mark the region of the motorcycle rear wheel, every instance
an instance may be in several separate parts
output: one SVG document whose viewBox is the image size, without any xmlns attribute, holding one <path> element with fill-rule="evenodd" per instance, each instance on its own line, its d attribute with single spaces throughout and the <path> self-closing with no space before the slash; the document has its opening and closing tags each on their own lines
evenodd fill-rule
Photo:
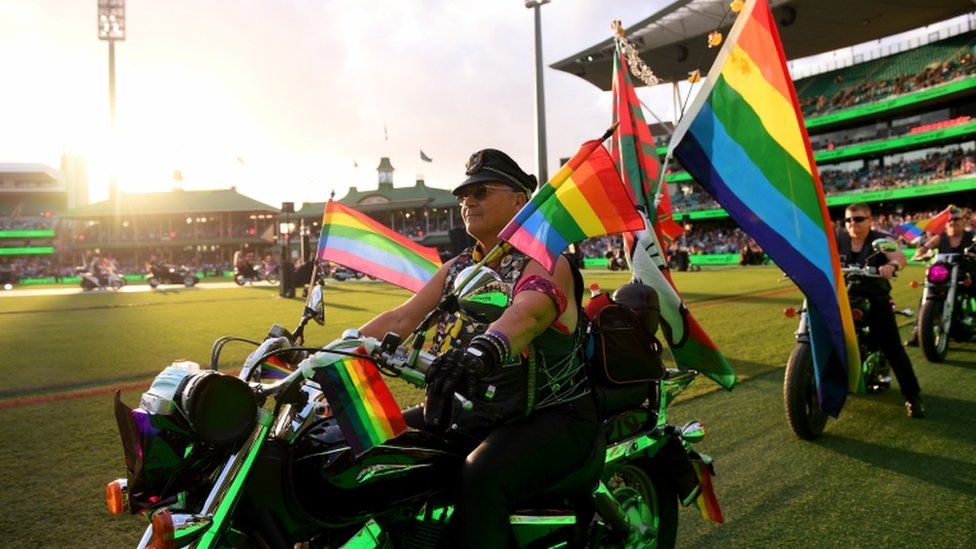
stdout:
<svg viewBox="0 0 976 549">
<path fill-rule="evenodd" d="M 650 538 L 630 539 L 623 544 L 624 548 L 655 547 L 674 547 L 676 539 L 678 520 L 677 497 L 671 485 L 655 474 L 633 464 L 626 464 L 608 480 L 608 485 L 630 524 L 639 522 L 648 527 Z"/>
<path fill-rule="evenodd" d="M 784 402 L 787 420 L 793 432 L 800 438 L 804 440 L 814 440 L 822 434 L 827 421 L 828 415 L 820 409 L 814 376 L 812 353 L 809 343 L 801 343 L 796 344 L 789 358 L 786 368 L 784 379 Z"/>
<path fill-rule="evenodd" d="M 188 287 L 193 287 L 197 282 L 197 278 L 194 276 L 186 276 L 183 281 L 185 287 L 190 288 Z"/>
<path fill-rule="evenodd" d="M 944 308 L 944 301 L 937 299 L 929 299 L 923 303 L 918 319 L 918 327 L 919 343 L 924 355 L 929 362 L 938 363 L 943 362 L 948 352 L 949 344 L 949 333 L 942 331 L 942 319 Z"/>
<path fill-rule="evenodd" d="M 273 271 L 267 274 L 266 279 L 270 284 L 274 285 L 278 285 L 280 281 L 277 272 Z"/>
<path fill-rule="evenodd" d="M 244 275 L 240 274 L 238 274 L 234 276 L 234 282 L 239 286 L 244 286 L 246 282 Z"/>
</svg>

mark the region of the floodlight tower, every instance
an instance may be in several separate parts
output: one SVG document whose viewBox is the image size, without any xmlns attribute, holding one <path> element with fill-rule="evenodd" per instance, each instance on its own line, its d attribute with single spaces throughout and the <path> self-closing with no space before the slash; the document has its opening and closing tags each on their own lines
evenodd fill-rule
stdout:
<svg viewBox="0 0 976 549">
<path fill-rule="evenodd" d="M 108 41 L 109 51 L 109 96 L 110 118 L 110 154 L 111 158 L 110 173 L 110 197 L 118 209 L 119 203 L 118 186 L 116 170 L 116 100 L 115 77 L 115 41 L 125 41 L 125 0 L 98 0 L 98 39 Z"/>
<path fill-rule="evenodd" d="M 526 7 L 534 10 L 535 66 L 536 107 L 537 123 L 537 155 L 539 184 L 541 185 L 548 181 L 546 129 L 544 95 L 542 49 L 541 34 L 541 6 L 551 1 L 549 0 L 525 0 Z"/>
</svg>

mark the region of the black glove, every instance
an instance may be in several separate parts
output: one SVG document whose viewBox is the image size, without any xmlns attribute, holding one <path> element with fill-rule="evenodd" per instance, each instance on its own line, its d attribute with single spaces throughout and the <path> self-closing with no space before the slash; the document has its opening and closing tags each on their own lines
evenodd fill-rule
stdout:
<svg viewBox="0 0 976 549">
<path fill-rule="evenodd" d="M 424 423 L 427 429 L 437 432 L 444 432 L 450 424 L 453 411 L 453 398 L 454 388 L 460 385 L 462 376 L 466 371 L 458 365 L 458 351 L 449 351 L 435 359 L 428 368 L 425 374 L 425 380 L 427 384 L 423 411 L 424 417 Z"/>
<path fill-rule="evenodd" d="M 475 395 L 478 381 L 498 368 L 501 362 L 501 351 L 485 336 L 476 336 L 465 350 L 457 363 L 465 373 L 466 389 L 465 393 L 469 398 Z"/>
</svg>

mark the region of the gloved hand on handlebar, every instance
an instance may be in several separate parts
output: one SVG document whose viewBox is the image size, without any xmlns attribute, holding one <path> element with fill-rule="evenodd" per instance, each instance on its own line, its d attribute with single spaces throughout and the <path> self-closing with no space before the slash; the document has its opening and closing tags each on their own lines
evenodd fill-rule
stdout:
<svg viewBox="0 0 976 549">
<path fill-rule="evenodd" d="M 427 393 L 442 395 L 450 397 L 456 391 L 465 386 L 465 392 L 469 397 L 473 395 L 477 381 L 494 370 L 500 365 L 502 358 L 502 351 L 485 336 L 476 336 L 468 347 L 462 352 L 448 352 L 434 360 L 429 368 L 425 377 L 428 384 Z"/>
</svg>

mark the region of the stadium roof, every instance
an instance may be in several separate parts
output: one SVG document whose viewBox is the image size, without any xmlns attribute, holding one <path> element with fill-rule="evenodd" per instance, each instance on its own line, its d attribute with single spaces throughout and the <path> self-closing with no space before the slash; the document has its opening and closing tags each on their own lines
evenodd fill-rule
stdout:
<svg viewBox="0 0 976 549">
<path fill-rule="evenodd" d="M 389 211 L 427 207 L 457 207 L 457 200 L 449 190 L 427 187 L 421 179 L 410 187 L 394 187 L 389 183 L 379 183 L 377 189 L 359 191 L 356 186 L 351 187 L 348 193 L 338 201 L 344 205 L 352 207 L 359 211 L 365 212 Z M 305 203 L 296 215 L 300 217 L 313 217 L 322 216 L 325 205 L 324 201 L 314 203 Z"/>
<path fill-rule="evenodd" d="M 44 164 L 36 163 L 0 163 L 0 180 L 6 179 L 11 175 L 16 176 L 17 180 L 25 181 L 29 180 L 33 181 L 58 182 L 61 180 L 61 172 Z"/>
<path fill-rule="evenodd" d="M 117 210 L 123 215 L 159 215 L 240 212 L 265 212 L 276 213 L 280 210 L 241 194 L 233 187 L 229 189 L 195 191 L 177 190 L 155 193 L 121 194 L 121 207 Z M 116 214 L 115 200 L 110 199 L 105 201 L 84 205 L 61 213 L 57 217 L 68 218 L 92 218 L 112 216 Z"/>
<path fill-rule="evenodd" d="M 900 33 L 974 11 L 976 4 L 971 0 L 770 0 L 787 57 L 792 59 L 810 56 Z M 696 68 L 706 73 L 720 48 L 706 48 L 706 35 L 718 26 L 728 10 L 729 0 L 678 0 L 625 30 L 626 35 L 638 48 L 641 57 L 663 82 L 683 81 Z M 613 39 L 609 39 L 555 63 L 550 67 L 579 76 L 604 90 L 611 90 Z M 720 29 L 726 36 L 734 18 L 730 16 Z M 634 79 L 635 86 L 643 84 Z"/>
</svg>

